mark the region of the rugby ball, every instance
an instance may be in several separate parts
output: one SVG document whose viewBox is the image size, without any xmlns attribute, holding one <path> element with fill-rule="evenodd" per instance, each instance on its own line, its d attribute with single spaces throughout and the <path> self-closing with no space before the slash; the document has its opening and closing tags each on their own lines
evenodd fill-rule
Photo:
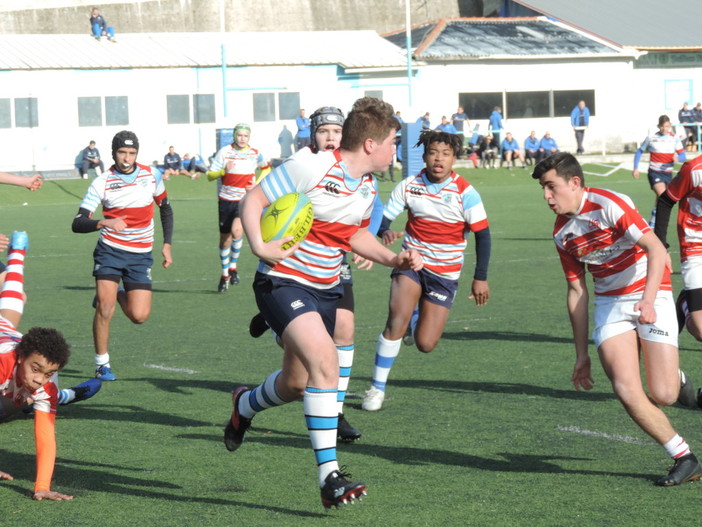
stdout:
<svg viewBox="0 0 702 527">
<path fill-rule="evenodd" d="M 261 219 L 261 234 L 264 242 L 281 239 L 290 236 L 295 238 L 291 241 L 283 244 L 282 249 L 284 250 L 305 239 L 310 231 L 314 217 L 312 204 L 306 194 L 296 193 L 289 193 L 271 203 L 264 213 Z"/>
</svg>

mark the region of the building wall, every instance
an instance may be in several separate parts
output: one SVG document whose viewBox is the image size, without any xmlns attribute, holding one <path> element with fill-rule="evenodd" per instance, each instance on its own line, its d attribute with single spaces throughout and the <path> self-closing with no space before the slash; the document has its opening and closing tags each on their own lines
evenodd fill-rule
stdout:
<svg viewBox="0 0 702 527">
<path fill-rule="evenodd" d="M 277 137 L 285 125 L 295 134 L 294 119 L 254 122 L 253 95 L 259 93 L 299 93 L 300 105 L 310 115 L 318 106 L 335 105 L 347 112 L 356 99 L 368 93 L 378 92 L 411 122 L 427 111 L 431 113 L 433 127 L 439 124 L 441 115 L 449 116 L 456 111 L 459 93 L 590 89 L 595 90 L 597 111 L 586 134 L 585 147 L 588 152 L 621 151 L 642 140 L 655 126 L 659 115 L 668 111 L 672 121 L 677 120 L 678 101 L 671 110 L 664 107 L 671 81 L 688 81 L 692 89 L 691 103 L 702 99 L 702 68 L 651 69 L 635 69 L 629 62 L 607 62 L 544 64 L 467 64 L 421 66 L 412 82 L 413 103 L 410 107 L 404 71 L 345 75 L 337 66 L 293 66 L 230 68 L 227 75 L 228 88 L 226 95 L 228 115 L 224 115 L 223 87 L 220 68 L 179 68 L 161 69 L 0 71 L 0 99 L 38 98 L 39 126 L 34 128 L 0 128 L 0 144 L 6 145 L 0 170 L 13 171 L 68 169 L 73 165 L 75 155 L 92 139 L 96 140 L 104 158 L 109 161 L 111 137 L 122 128 L 131 129 L 139 135 L 142 147 L 140 161 L 147 164 L 161 159 L 172 143 L 180 154 L 197 152 L 209 157 L 216 150 L 216 131 L 244 121 L 252 125 L 252 142 L 270 158 L 281 155 Z M 129 126 L 80 127 L 78 121 L 78 97 L 128 96 L 129 102 Z M 168 124 L 166 95 L 187 95 L 214 94 L 217 121 L 211 123 Z M 507 115 L 506 126 L 521 143 L 533 128 L 540 137 L 548 129 L 563 150 L 575 151 L 575 142 L 568 117 L 518 119 Z M 471 122 L 487 130 L 487 120 Z"/>
<path fill-rule="evenodd" d="M 221 22 L 220 9 L 224 8 L 224 31 L 248 31 L 343 30 L 373 29 L 381 33 L 405 27 L 405 0 L 299 0 L 291 1 L 267 0 L 148 0 L 113 2 L 82 0 L 69 1 L 45 0 L 26 0 L 21 3 L 13 0 L 8 2 L 0 19 L 0 33 L 90 33 L 89 22 L 91 6 L 98 6 L 106 20 L 118 33 L 163 32 L 208 32 L 219 31 Z M 423 21 L 446 17 L 469 16 L 482 16 L 484 3 L 495 3 L 495 0 L 486 1 L 433 0 L 410 3 L 412 20 Z M 29 8 L 18 9 L 18 4 Z"/>
</svg>

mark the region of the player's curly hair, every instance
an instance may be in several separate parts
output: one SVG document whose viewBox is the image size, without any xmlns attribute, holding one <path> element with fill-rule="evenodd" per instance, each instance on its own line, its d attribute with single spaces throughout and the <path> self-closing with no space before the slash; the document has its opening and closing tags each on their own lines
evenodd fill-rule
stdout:
<svg viewBox="0 0 702 527">
<path fill-rule="evenodd" d="M 463 145 L 462 139 L 459 135 L 437 130 L 426 130 L 421 132 L 419 139 L 415 147 L 422 145 L 424 147 L 425 153 L 428 146 L 433 143 L 443 143 L 452 147 L 456 158 L 460 155 Z"/>
<path fill-rule="evenodd" d="M 394 116 L 394 110 L 391 104 L 376 98 L 364 97 L 355 102 L 352 109 L 348 114 L 343 125 L 341 147 L 346 150 L 356 150 L 362 146 L 366 140 L 370 138 L 376 142 L 381 142 L 385 140 L 392 130 L 398 130 L 400 126 L 399 122 Z"/>
<path fill-rule="evenodd" d="M 67 363 L 70 356 L 70 347 L 60 332 L 51 328 L 33 327 L 23 335 L 22 339 L 16 349 L 17 354 L 19 358 L 26 359 L 34 352 L 46 358 L 48 362 L 56 364 L 62 369 Z"/>
</svg>

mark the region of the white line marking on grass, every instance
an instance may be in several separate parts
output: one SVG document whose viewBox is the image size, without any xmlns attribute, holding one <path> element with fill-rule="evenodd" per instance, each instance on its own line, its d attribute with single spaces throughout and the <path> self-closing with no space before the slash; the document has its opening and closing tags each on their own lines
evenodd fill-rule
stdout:
<svg viewBox="0 0 702 527">
<path fill-rule="evenodd" d="M 611 169 L 605 173 L 599 173 L 587 171 L 583 171 L 584 174 L 592 175 L 600 177 L 607 177 L 621 168 L 622 168 L 623 163 L 620 163 L 616 165 L 608 164 L 597 164 L 595 165 Z"/>
<path fill-rule="evenodd" d="M 585 430 L 575 426 L 566 426 L 558 425 L 557 428 L 559 430 L 588 436 L 597 437 L 605 439 L 639 445 L 650 445 L 652 442 L 617 434 L 608 434 L 608 433 Z"/>
<path fill-rule="evenodd" d="M 144 367 L 166 371 L 176 372 L 190 374 L 194 374 L 198 373 L 197 371 L 188 369 L 180 368 L 167 367 L 167 366 L 151 364 L 144 364 Z"/>
</svg>

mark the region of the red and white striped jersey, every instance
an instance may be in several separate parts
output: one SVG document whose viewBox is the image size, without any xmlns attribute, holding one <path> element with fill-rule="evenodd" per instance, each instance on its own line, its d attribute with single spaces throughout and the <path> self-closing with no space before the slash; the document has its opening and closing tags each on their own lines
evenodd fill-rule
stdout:
<svg viewBox="0 0 702 527">
<path fill-rule="evenodd" d="M 245 150 L 239 151 L 231 145 L 227 145 L 219 150 L 213 160 L 210 170 L 215 171 L 225 168 L 225 175 L 218 179 L 218 197 L 223 200 L 230 201 L 240 201 L 246 193 L 246 187 L 255 184 L 255 172 L 256 168 L 265 164 L 265 157 L 256 149 L 249 146 Z"/>
<path fill-rule="evenodd" d="M 0 396 L 11 399 L 15 406 L 23 406 L 29 396 L 34 400 L 34 411 L 38 411 L 55 414 L 58 402 L 58 376 L 55 372 L 50 380 L 40 388 L 32 393 L 17 387 L 15 382 L 17 373 L 17 358 L 15 349 L 23 337 L 6 318 L 0 317 Z"/>
<path fill-rule="evenodd" d="M 697 257 L 702 256 L 702 158 L 699 157 L 684 164 L 676 177 L 672 179 L 667 189 L 668 195 L 675 201 L 680 201 L 679 205 L 677 225 L 681 256 L 681 261 L 685 261 L 690 257 Z"/>
<path fill-rule="evenodd" d="M 101 229 L 100 235 L 103 242 L 110 246 L 134 253 L 144 253 L 152 250 L 154 239 L 154 202 L 160 206 L 167 195 L 161 176 L 153 174 L 148 166 L 137 164 L 136 170 L 131 174 L 125 175 L 116 171 L 114 166 L 93 180 L 80 206 L 93 214 L 101 204 L 103 208 L 103 214 L 106 219 L 124 217 L 128 227 L 120 233 L 108 228 Z"/>
<path fill-rule="evenodd" d="M 649 151 L 650 155 L 649 170 L 659 172 L 672 172 L 674 167 L 675 155 L 683 152 L 684 150 L 681 140 L 672 133 L 661 134 L 659 130 L 645 139 L 640 147 L 641 151 Z"/>
<path fill-rule="evenodd" d="M 403 179 L 394 189 L 384 209 L 384 216 L 392 221 L 405 210 L 409 210 L 403 243 L 403 249 L 417 249 L 424 259 L 424 269 L 451 280 L 458 280 L 463 264 L 466 245 L 466 235 L 468 231 L 479 231 L 488 227 L 488 219 L 480 196 L 476 189 L 463 178 L 454 172 L 447 180 L 439 184 L 431 183 L 423 170 L 418 175 Z"/>
<path fill-rule="evenodd" d="M 578 280 L 585 272 L 585 264 L 593 276 L 596 295 L 621 295 L 642 292 L 646 284 L 647 268 L 647 254 L 635 243 L 651 229 L 638 212 L 629 197 L 609 190 L 585 187 L 582 204 L 575 215 L 559 215 L 556 220 L 553 235 L 565 274 L 567 281 Z M 671 290 L 669 269 L 666 267 L 664 276 L 661 282 L 660 290 Z"/>
<path fill-rule="evenodd" d="M 308 149 L 302 149 L 258 183 L 270 202 L 292 192 L 306 193 L 313 205 L 314 217 L 311 231 L 295 252 L 272 268 L 262 262 L 259 267 L 259 272 L 287 278 L 321 289 L 333 287 L 338 281 L 344 252 L 351 251 L 349 240 L 361 227 L 368 228 L 376 190 L 372 175 L 365 175 L 358 179 L 350 177 L 338 150 L 314 154 Z"/>
</svg>

